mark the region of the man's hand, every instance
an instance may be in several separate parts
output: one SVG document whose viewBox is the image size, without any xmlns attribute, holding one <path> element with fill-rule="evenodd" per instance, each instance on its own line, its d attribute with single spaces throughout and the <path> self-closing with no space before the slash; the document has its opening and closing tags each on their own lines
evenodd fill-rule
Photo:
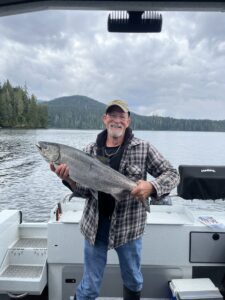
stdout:
<svg viewBox="0 0 225 300">
<path fill-rule="evenodd" d="M 142 180 L 140 180 L 137 182 L 137 186 L 132 190 L 131 194 L 136 198 L 139 200 L 147 199 L 150 195 L 156 192 L 154 187 L 151 182 L 146 181 Z"/>
<path fill-rule="evenodd" d="M 70 186 L 73 191 L 76 187 L 76 182 L 72 180 L 69 176 L 69 168 L 66 164 L 62 164 L 56 167 L 56 169 L 53 164 L 52 162 L 50 165 L 50 169 L 57 174 L 58 177 L 63 180 L 67 182 Z"/>
<path fill-rule="evenodd" d="M 58 177 L 63 180 L 66 180 L 67 181 L 69 177 L 69 167 L 65 164 L 61 164 L 55 168 L 53 164 L 51 162 L 50 166 L 50 169 L 54 172 L 55 172 Z"/>
</svg>

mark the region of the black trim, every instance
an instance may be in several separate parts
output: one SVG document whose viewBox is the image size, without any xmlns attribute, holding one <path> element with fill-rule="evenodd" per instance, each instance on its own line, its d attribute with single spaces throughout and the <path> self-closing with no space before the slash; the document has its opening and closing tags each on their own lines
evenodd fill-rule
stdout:
<svg viewBox="0 0 225 300">
<path fill-rule="evenodd" d="M 22 224 L 22 218 L 23 220 L 22 215 L 22 211 L 19 211 L 19 216 L 20 220 L 19 218 L 19 224 Z"/>
</svg>

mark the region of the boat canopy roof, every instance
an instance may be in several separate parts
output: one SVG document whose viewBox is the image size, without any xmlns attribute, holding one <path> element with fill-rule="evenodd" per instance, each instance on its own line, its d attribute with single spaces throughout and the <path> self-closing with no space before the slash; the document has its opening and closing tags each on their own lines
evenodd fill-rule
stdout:
<svg viewBox="0 0 225 300">
<path fill-rule="evenodd" d="M 10 15 L 35 11 L 55 9 L 85 10 L 112 10 L 143 11 L 147 10 L 156 11 L 154 10 L 161 11 L 225 11 L 225 0 L 216 1 L 216 0 L 209 1 L 203 0 L 198 1 L 196 0 L 176 0 L 170 1 L 166 0 L 162 1 L 158 0 L 152 1 L 146 0 L 138 1 L 122 0 L 124 1 L 117 0 L 113 1 L 107 0 L 79 0 L 81 1 L 73 0 L 63 0 L 59 1 L 53 0 L 41 0 L 37 1 L 33 0 L 28 1 L 22 0 L 0 0 L 0 16 Z"/>
</svg>

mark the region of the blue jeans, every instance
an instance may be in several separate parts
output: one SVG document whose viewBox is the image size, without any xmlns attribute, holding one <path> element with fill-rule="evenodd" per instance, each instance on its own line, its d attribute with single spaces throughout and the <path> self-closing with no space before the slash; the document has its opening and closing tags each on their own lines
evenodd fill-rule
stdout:
<svg viewBox="0 0 225 300">
<path fill-rule="evenodd" d="M 76 290 L 76 300 L 92 300 L 96 299 L 99 295 L 101 285 L 103 277 L 104 271 L 107 261 L 108 243 L 108 239 L 110 224 L 110 220 L 103 220 L 98 229 L 95 245 L 93 247 L 88 240 L 85 240 L 84 253 L 84 270 L 83 277 L 81 281 Z M 117 253 L 119 259 L 121 274 L 123 281 L 124 285 L 131 291 L 141 291 L 143 283 L 143 279 L 141 271 L 141 260 L 140 262 L 142 243 L 142 237 L 137 239 L 129 242 L 115 249 Z"/>
</svg>

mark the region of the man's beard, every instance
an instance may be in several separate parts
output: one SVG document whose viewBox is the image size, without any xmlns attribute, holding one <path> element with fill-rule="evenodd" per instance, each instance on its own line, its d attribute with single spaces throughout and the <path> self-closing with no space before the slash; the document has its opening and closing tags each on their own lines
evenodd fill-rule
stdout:
<svg viewBox="0 0 225 300">
<path fill-rule="evenodd" d="M 122 126 L 117 128 L 116 130 L 110 126 L 109 126 L 107 130 L 108 130 L 109 135 L 113 138 L 118 138 L 122 136 L 123 136 L 124 132 L 125 132 L 125 130 Z"/>
</svg>

